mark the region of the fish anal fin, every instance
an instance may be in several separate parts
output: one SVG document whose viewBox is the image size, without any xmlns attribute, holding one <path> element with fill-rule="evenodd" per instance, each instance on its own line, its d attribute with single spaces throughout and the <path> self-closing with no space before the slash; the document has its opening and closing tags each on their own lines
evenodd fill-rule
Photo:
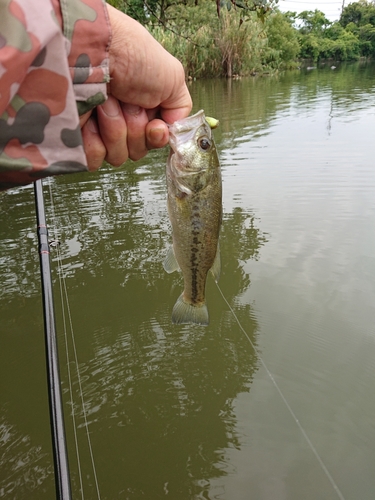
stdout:
<svg viewBox="0 0 375 500">
<path fill-rule="evenodd" d="M 197 306 L 191 304 L 185 301 L 182 294 L 178 299 L 173 309 L 172 314 L 172 322 L 175 324 L 189 324 L 189 323 L 206 326 L 209 324 L 209 318 L 207 306 L 204 304 Z"/>
<path fill-rule="evenodd" d="M 166 272 L 170 274 L 171 273 L 175 271 L 179 271 L 180 269 L 174 254 L 173 245 L 171 245 L 168 250 L 167 254 L 163 263 L 163 267 Z"/>
<path fill-rule="evenodd" d="M 221 270 L 221 263 L 220 248 L 219 243 L 217 249 L 217 250 L 213 265 L 212 266 L 210 270 L 212 273 L 216 281 L 219 281 Z"/>
</svg>

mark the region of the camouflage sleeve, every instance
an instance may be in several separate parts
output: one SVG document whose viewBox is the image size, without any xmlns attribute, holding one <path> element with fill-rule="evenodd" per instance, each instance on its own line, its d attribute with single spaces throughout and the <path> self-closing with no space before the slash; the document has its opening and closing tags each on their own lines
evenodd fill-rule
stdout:
<svg viewBox="0 0 375 500">
<path fill-rule="evenodd" d="M 26 184 L 42 177 L 87 170 L 86 158 L 84 153 L 77 109 L 83 113 L 104 102 L 107 97 L 106 88 L 109 77 L 109 66 L 108 53 L 110 38 L 110 29 L 104 0 L 1 0 L 0 5 L 0 189 Z"/>
</svg>

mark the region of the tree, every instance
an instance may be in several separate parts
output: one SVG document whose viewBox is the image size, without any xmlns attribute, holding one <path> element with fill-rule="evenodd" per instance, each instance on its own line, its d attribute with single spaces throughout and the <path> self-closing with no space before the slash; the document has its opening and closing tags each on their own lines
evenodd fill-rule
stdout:
<svg viewBox="0 0 375 500">
<path fill-rule="evenodd" d="M 162 12 L 165 12 L 165 4 L 166 0 L 107 0 L 107 2 L 119 10 L 125 13 L 142 24 L 145 25 L 149 23 L 152 18 L 153 13 L 158 11 L 158 3 L 160 3 Z"/>
<path fill-rule="evenodd" d="M 309 34 L 322 35 L 324 32 L 332 23 L 326 18 L 324 13 L 316 9 L 313 11 L 303 11 L 296 17 L 301 20 L 302 24 L 300 29 L 300 33 L 305 34 Z"/>
<path fill-rule="evenodd" d="M 344 8 L 339 21 L 341 25 L 345 28 L 351 23 L 353 23 L 358 27 L 364 26 L 368 24 L 375 26 L 375 4 L 366 0 L 361 0 L 357 2 L 351 3 Z"/>
<path fill-rule="evenodd" d="M 277 62 L 277 64 L 283 67 L 293 65 L 300 51 L 300 44 L 299 44 L 297 31 L 292 27 L 293 20 L 287 15 L 280 12 L 275 12 L 268 17 L 266 24 L 266 31 L 268 42 L 268 49 L 270 49 L 266 55 L 266 63 L 273 65 L 273 61 Z"/>
<path fill-rule="evenodd" d="M 349 4 L 343 11 L 339 21 L 340 25 L 357 37 L 359 41 L 360 55 L 366 57 L 375 57 L 375 7 L 374 3 L 363 0 Z"/>
<path fill-rule="evenodd" d="M 142 24 L 147 24 L 152 21 L 164 26 L 170 21 L 167 10 L 179 4 L 186 7 L 193 6 L 200 8 L 201 0 L 106 0 L 112 5 L 137 20 Z M 220 17 L 221 10 L 224 9 L 230 11 L 232 7 L 240 9 L 243 13 L 243 17 L 254 11 L 263 22 L 265 18 L 274 8 L 279 0 L 211 0 L 216 6 L 217 15 Z"/>
<path fill-rule="evenodd" d="M 360 44 L 358 38 L 352 33 L 343 29 L 341 32 L 337 31 L 336 36 L 331 38 L 325 36 L 321 41 L 319 58 L 340 60 L 342 61 L 357 59 L 360 55 Z"/>
<path fill-rule="evenodd" d="M 367 24 L 360 27 L 358 35 L 360 46 L 361 55 L 365 57 L 375 57 L 375 26 L 371 24 Z"/>
</svg>

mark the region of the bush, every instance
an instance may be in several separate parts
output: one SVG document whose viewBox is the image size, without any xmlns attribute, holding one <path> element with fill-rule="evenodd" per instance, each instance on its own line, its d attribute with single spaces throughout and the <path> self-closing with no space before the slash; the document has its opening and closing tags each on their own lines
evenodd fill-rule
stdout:
<svg viewBox="0 0 375 500">
<path fill-rule="evenodd" d="M 304 59 L 310 59 L 314 61 L 318 60 L 321 54 L 321 39 L 317 36 L 313 34 L 306 34 L 308 35 L 301 36 L 299 41 L 301 49 L 300 50 L 300 57 Z"/>
<path fill-rule="evenodd" d="M 321 51 L 320 54 L 320 58 L 331 58 L 342 61 L 347 60 L 354 60 L 359 58 L 360 54 L 360 46 L 358 38 L 351 33 L 344 30 L 341 36 L 335 40 L 333 40 L 325 37 L 322 41 Z"/>
<path fill-rule="evenodd" d="M 220 18 L 220 27 L 215 38 L 215 42 L 220 51 L 221 57 L 222 72 L 223 76 L 231 77 L 235 74 L 249 74 L 262 68 L 261 57 L 263 49 L 267 43 L 263 35 L 260 24 L 256 19 L 255 15 L 250 15 L 244 22 L 237 11 L 223 11 Z"/>
<path fill-rule="evenodd" d="M 298 38 L 297 32 L 292 26 L 290 19 L 280 12 L 270 15 L 266 23 L 267 45 L 267 50 L 264 57 L 264 63 L 274 67 L 276 65 L 280 68 L 287 68 L 292 67 L 300 52 L 300 44 Z"/>
<path fill-rule="evenodd" d="M 230 77 L 237 73 L 243 75 L 262 68 L 261 54 L 266 42 L 261 25 L 254 13 L 247 17 L 244 22 L 238 9 L 221 10 L 220 18 L 217 17 L 215 3 L 207 0 L 198 6 L 174 6 L 172 17 L 179 20 L 178 27 L 168 23 L 167 29 L 156 26 L 148 27 L 152 35 L 169 51 L 181 61 L 188 76 L 200 78 L 205 77 L 226 76 Z"/>
</svg>

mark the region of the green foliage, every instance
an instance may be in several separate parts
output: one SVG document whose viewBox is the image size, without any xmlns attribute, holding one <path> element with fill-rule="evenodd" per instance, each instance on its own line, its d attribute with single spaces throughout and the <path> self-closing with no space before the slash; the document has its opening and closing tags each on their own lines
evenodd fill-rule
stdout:
<svg viewBox="0 0 375 500">
<path fill-rule="evenodd" d="M 158 23 L 148 27 L 152 35 L 170 52 L 181 61 L 185 69 L 187 75 L 194 77 L 202 77 L 217 76 L 220 72 L 220 53 L 215 45 L 214 33 L 218 28 L 218 23 L 216 11 L 216 7 L 214 2 L 204 2 L 197 9 L 193 4 L 184 6 L 179 5 L 175 5 L 170 9 L 169 16 L 169 20 L 163 27 Z"/>
<path fill-rule="evenodd" d="M 142 0 L 133 0 L 129 1 L 124 1 L 124 8 L 123 10 L 126 14 L 140 22 L 140 23 L 144 25 L 147 23 L 147 19 L 146 12 L 144 8 L 144 1 Z"/>
<path fill-rule="evenodd" d="M 354 34 L 343 29 L 340 30 L 337 26 L 332 25 L 322 38 L 313 33 L 302 36 L 300 39 L 301 47 L 300 57 L 316 61 L 320 59 L 331 59 L 344 61 L 347 60 L 354 60 L 360 58 L 360 43 L 358 39 Z"/>
<path fill-rule="evenodd" d="M 184 6 L 180 5 L 173 5 L 169 11 L 170 20 L 165 30 L 158 26 L 149 26 L 150 31 L 159 42 L 182 62 L 189 77 L 196 78 L 222 76 L 244 75 L 263 70 L 266 64 L 264 57 L 267 44 L 267 37 L 263 24 L 255 13 L 238 8 L 222 9 L 218 18 L 214 1 L 201 1 L 198 7 L 194 4 Z M 173 22 L 174 19 L 178 20 L 178 24 Z"/>
<path fill-rule="evenodd" d="M 359 44 L 359 52 L 361 56 L 368 57 L 375 57 L 375 4 L 364 0 L 361 1 L 352 3 L 345 7 L 341 15 L 339 22 L 341 26 L 358 38 Z"/>
<path fill-rule="evenodd" d="M 268 17 L 265 27 L 268 41 L 264 59 L 266 63 L 272 67 L 285 68 L 290 68 L 295 66 L 295 62 L 300 52 L 300 46 L 296 30 L 292 26 L 292 19 L 281 12 L 275 12 Z"/>
<path fill-rule="evenodd" d="M 369 57 L 375 57 L 375 25 L 369 24 L 365 24 L 359 28 L 358 36 L 360 45 L 360 51 L 362 56 Z"/>
<path fill-rule="evenodd" d="M 351 23 L 355 24 L 358 28 L 359 27 L 367 25 L 375 26 L 375 6 L 373 2 L 369 2 L 365 0 L 360 0 L 362 1 L 354 2 L 349 4 L 344 8 L 339 21 L 341 25 L 345 28 Z"/>
<path fill-rule="evenodd" d="M 297 17 L 302 23 L 300 30 L 301 35 L 312 34 L 321 36 L 325 31 L 332 23 L 325 17 L 324 13 L 316 9 L 317 10 L 311 11 L 304 11 L 300 13 Z"/>
<path fill-rule="evenodd" d="M 360 55 L 360 46 L 358 38 L 351 33 L 344 30 L 340 36 L 335 39 L 333 39 L 326 37 L 322 39 L 321 43 L 320 54 L 320 58 L 327 59 L 331 58 L 335 60 L 339 60 L 343 61 L 352 60 L 358 59 Z"/>
<path fill-rule="evenodd" d="M 309 33 L 300 37 L 300 46 L 301 48 L 299 56 L 303 59 L 310 59 L 316 62 L 319 58 L 321 53 L 321 42 L 318 36 L 314 34 Z"/>
<path fill-rule="evenodd" d="M 342 12 L 339 23 L 346 31 L 351 33 L 358 38 L 360 55 L 366 57 L 375 57 L 375 5 L 371 2 L 364 0 L 358 2 L 350 3 Z"/>
<path fill-rule="evenodd" d="M 109 4 L 118 9 L 119 10 L 124 12 L 125 6 L 125 1 L 123 0 L 106 0 L 108 4 Z"/>
<path fill-rule="evenodd" d="M 220 52 L 223 72 L 225 76 L 231 77 L 235 74 L 247 74 L 253 72 L 262 67 L 261 60 L 261 54 L 266 42 L 265 37 L 263 36 L 260 24 L 254 16 L 250 16 L 243 22 L 237 11 L 227 12 L 221 16 L 219 29 L 215 37 L 215 44 L 218 48 Z"/>
<path fill-rule="evenodd" d="M 170 18 L 169 12 L 176 6 L 185 6 L 193 5 L 197 7 L 201 5 L 201 0 L 108 0 L 108 3 L 132 17 L 145 25 L 157 21 L 160 25 L 164 25 Z M 267 15 L 275 7 L 279 0 L 210 0 L 212 4 L 216 8 L 217 16 L 220 17 L 222 9 L 229 11 L 233 8 L 241 9 L 245 16 L 254 11 L 263 23 Z"/>
<path fill-rule="evenodd" d="M 317 10 L 313 11 L 305 11 L 295 17 L 303 22 L 298 29 L 301 48 L 300 57 L 315 60 L 330 58 L 337 60 L 352 60 L 357 59 L 362 56 L 367 57 L 375 57 L 375 5 L 364 0 L 362 1 L 350 4 L 344 9 L 339 22 L 332 23 L 325 17 L 323 13 Z"/>
<path fill-rule="evenodd" d="M 108 0 L 109 3 L 141 22 L 162 45 L 182 62 L 187 76 L 193 78 L 244 75 L 267 72 L 296 67 L 298 58 L 316 60 L 330 58 L 343 61 L 375 56 L 375 5 L 365 0 L 349 4 L 343 11 L 339 22 L 330 22 L 320 10 L 304 11 L 298 14 L 292 12 L 282 13 L 274 8 L 278 0 Z"/>
</svg>

